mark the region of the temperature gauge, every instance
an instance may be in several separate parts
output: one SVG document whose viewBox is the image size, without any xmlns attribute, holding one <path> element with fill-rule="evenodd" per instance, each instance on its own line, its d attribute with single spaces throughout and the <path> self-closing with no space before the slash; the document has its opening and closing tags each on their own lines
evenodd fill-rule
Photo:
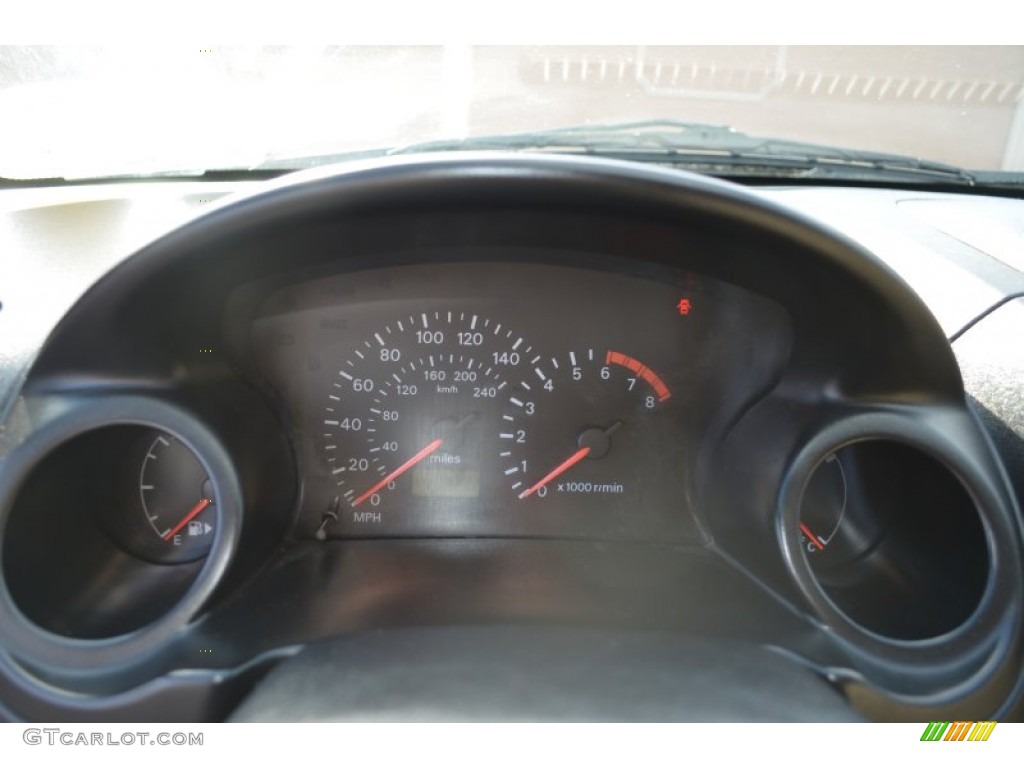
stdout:
<svg viewBox="0 0 1024 768">
<path fill-rule="evenodd" d="M 840 528 L 846 511 L 847 497 L 846 479 L 842 464 L 834 453 L 825 459 L 812 476 L 805 491 L 801 512 L 800 529 L 806 551 L 811 555 L 822 553 L 829 547 Z"/>
<path fill-rule="evenodd" d="M 879 500 L 865 484 L 862 453 L 856 444 L 843 448 L 828 456 L 818 464 L 807 483 L 801 503 L 799 527 L 802 547 L 813 570 L 820 580 L 843 579 L 843 567 L 868 555 L 881 540 L 884 530 L 878 518 Z"/>
</svg>

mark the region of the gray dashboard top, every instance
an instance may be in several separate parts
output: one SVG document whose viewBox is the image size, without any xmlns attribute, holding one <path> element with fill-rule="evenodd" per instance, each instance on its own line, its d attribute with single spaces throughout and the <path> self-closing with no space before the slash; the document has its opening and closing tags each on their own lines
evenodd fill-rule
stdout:
<svg viewBox="0 0 1024 768">
<path fill-rule="evenodd" d="M 963 195 L 876 189 L 800 188 L 762 190 L 763 196 L 841 232 L 875 254 L 911 286 L 936 317 L 948 337 L 953 339 L 993 308 L 1012 297 L 1024 295 L 1024 272 L 1018 271 L 1006 257 L 1016 238 L 1018 252 L 1024 254 L 1024 201 Z"/>
</svg>

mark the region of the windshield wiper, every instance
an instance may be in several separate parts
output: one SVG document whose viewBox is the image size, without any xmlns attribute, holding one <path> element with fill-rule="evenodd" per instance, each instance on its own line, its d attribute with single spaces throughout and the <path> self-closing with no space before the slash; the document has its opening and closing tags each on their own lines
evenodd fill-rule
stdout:
<svg viewBox="0 0 1024 768">
<path fill-rule="evenodd" d="M 909 156 L 853 149 L 793 140 L 754 136 L 720 125 L 670 120 L 651 120 L 625 123 L 580 126 L 537 132 L 519 133 L 417 143 L 389 150 L 389 155 L 442 151 L 506 150 L 578 153 L 665 163 L 705 170 L 716 169 L 724 175 L 754 175 L 871 180 L 924 180 L 955 185 L 974 186 L 977 182 L 976 174 L 956 166 Z"/>
<path fill-rule="evenodd" d="M 634 122 L 584 125 L 548 130 L 427 141 L 400 146 L 315 155 L 278 157 L 269 156 L 254 166 L 222 169 L 167 171 L 155 174 L 67 180 L 0 180 L 0 189 L 39 185 L 43 182 L 70 184 L 95 182 L 171 180 L 175 179 L 216 180 L 263 179 L 291 171 L 359 160 L 437 152 L 482 151 L 526 152 L 572 154 L 665 165 L 718 177 L 767 182 L 832 182 L 900 185 L 904 184 L 998 192 L 1014 195 L 1024 192 L 1024 174 L 995 171 L 971 171 L 952 165 L 910 156 L 853 149 L 801 141 L 749 135 L 724 125 L 670 120 L 651 120 Z"/>
<path fill-rule="evenodd" d="M 258 169 L 302 168 L 334 161 L 435 152 L 477 151 L 510 151 L 579 154 L 662 164 L 723 176 L 824 180 L 927 183 L 971 187 L 979 183 L 996 184 L 1014 180 L 1011 174 L 971 172 L 953 165 L 903 155 L 866 151 L 793 140 L 753 136 L 723 125 L 667 120 L 650 120 L 624 123 L 592 124 L 548 130 L 425 141 L 393 148 L 318 157 L 269 160 Z"/>
</svg>

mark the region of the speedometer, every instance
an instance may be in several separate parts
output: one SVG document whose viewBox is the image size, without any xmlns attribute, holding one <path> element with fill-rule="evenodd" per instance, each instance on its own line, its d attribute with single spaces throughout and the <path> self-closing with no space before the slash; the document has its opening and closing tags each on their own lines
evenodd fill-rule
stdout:
<svg viewBox="0 0 1024 768">
<path fill-rule="evenodd" d="M 486 441 L 492 439 L 498 419 L 498 403 L 508 387 L 508 372 L 531 357 L 532 349 L 522 336 L 494 319 L 465 311 L 433 310 L 393 319 L 364 339 L 338 366 L 323 411 L 323 454 L 336 490 L 336 497 L 324 514 L 318 534 L 328 536 L 339 521 L 365 525 L 385 523 L 387 515 L 407 511 L 411 499 L 472 499 L 480 496 Z"/>
</svg>

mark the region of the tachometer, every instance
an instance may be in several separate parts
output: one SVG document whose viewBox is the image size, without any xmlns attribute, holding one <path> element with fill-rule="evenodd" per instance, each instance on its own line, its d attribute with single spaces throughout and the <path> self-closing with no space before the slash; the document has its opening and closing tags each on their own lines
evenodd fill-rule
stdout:
<svg viewBox="0 0 1024 768">
<path fill-rule="evenodd" d="M 653 491 L 659 493 L 678 488 L 682 470 L 678 447 L 659 423 L 658 410 L 673 397 L 670 388 L 651 368 L 632 357 L 617 351 L 585 347 L 532 365 L 524 377 L 516 382 L 504 405 L 498 440 L 503 472 L 515 497 L 525 504 L 543 503 L 544 499 L 559 498 L 559 508 L 633 505 Z"/>
</svg>

